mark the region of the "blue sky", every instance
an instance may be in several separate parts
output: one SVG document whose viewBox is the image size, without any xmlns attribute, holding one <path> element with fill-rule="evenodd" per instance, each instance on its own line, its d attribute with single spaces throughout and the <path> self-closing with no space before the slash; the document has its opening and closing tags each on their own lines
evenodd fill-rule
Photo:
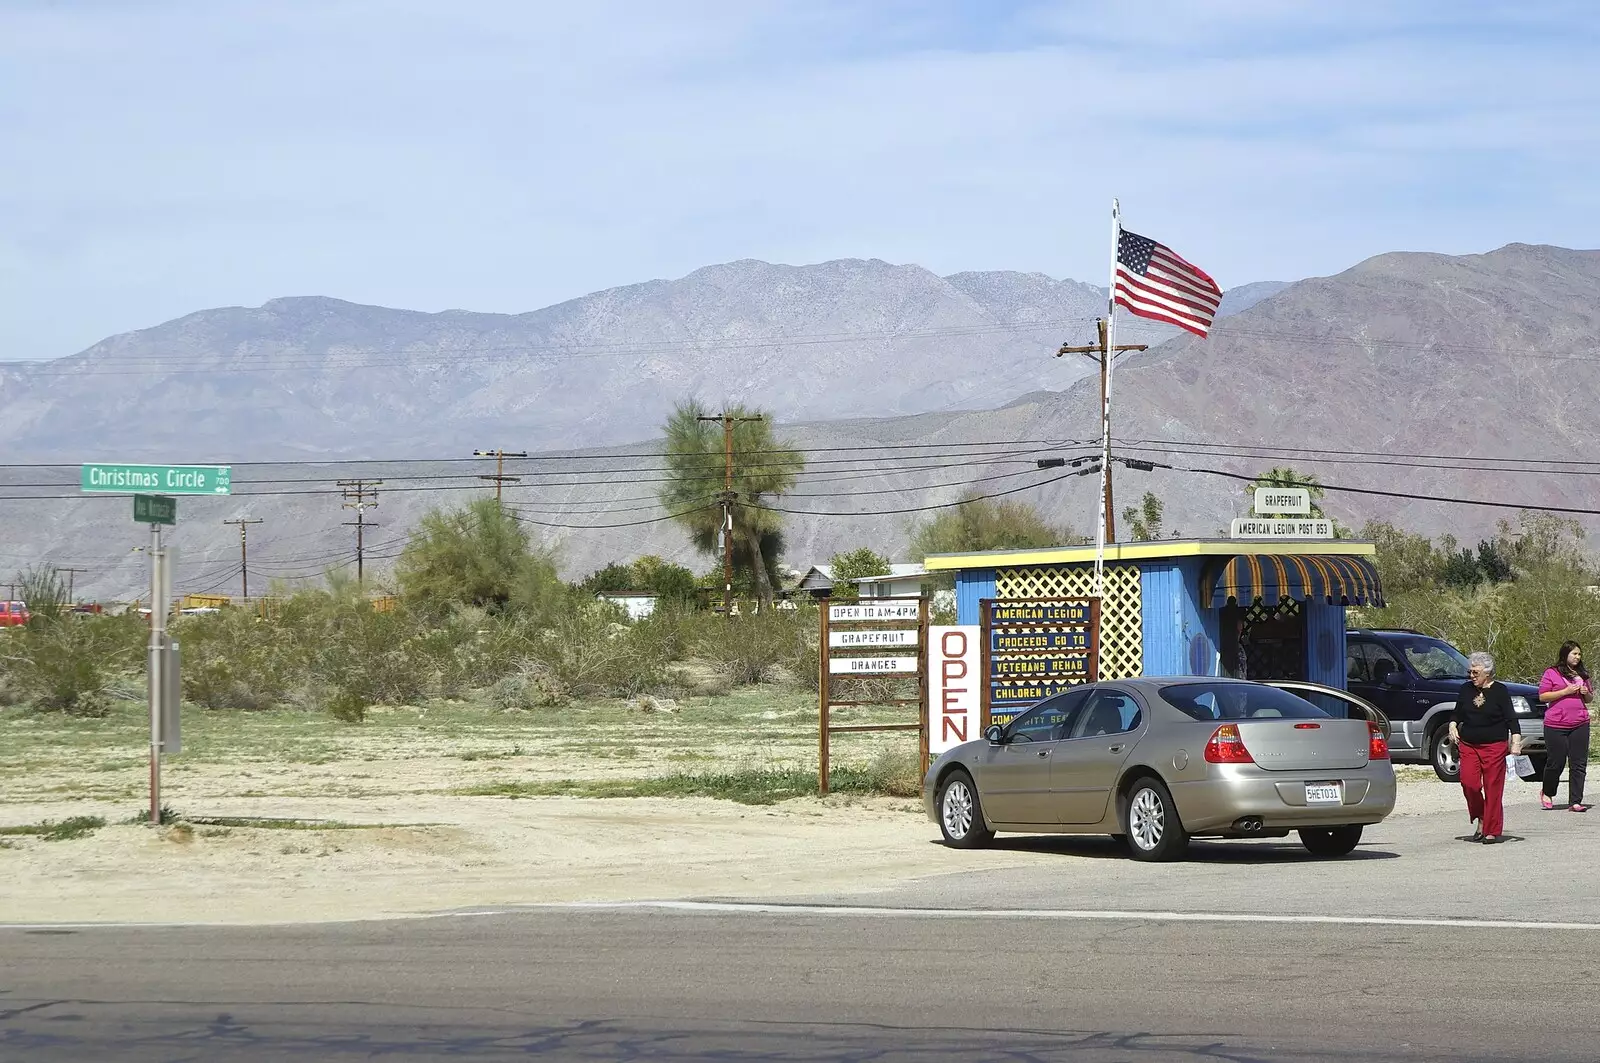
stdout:
<svg viewBox="0 0 1600 1063">
<path fill-rule="evenodd" d="M 1600 247 L 1600 5 L 1584 2 L 1153 0 L 1144 3 L 861 0 L 590 0 L 564 4 L 491 0 L 0 0 L 0 358 L 49 358 L 198 309 L 308 293 L 413 309 L 527 310 L 592 291 L 744 257 L 796 263 L 857 256 L 919 263 L 938 272 L 1016 268 L 1105 284 L 1109 199 L 1121 196 L 1127 225 L 1172 245 L 1229 285 L 1331 273 L 1387 249 L 1480 252 L 1514 241 Z"/>
</svg>

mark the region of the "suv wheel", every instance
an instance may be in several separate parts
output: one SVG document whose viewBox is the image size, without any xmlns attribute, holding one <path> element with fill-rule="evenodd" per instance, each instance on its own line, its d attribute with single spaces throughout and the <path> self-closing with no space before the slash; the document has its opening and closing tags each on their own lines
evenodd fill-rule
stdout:
<svg viewBox="0 0 1600 1063">
<path fill-rule="evenodd" d="M 1448 725 L 1435 728 L 1430 737 L 1428 746 L 1430 760 L 1438 778 L 1443 781 L 1453 783 L 1460 781 L 1460 756 L 1459 747 L 1449 739 Z"/>
</svg>

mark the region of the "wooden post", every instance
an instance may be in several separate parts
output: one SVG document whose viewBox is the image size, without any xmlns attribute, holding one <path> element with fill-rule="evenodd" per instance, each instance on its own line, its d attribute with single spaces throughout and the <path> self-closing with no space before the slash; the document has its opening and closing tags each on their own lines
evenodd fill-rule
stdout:
<svg viewBox="0 0 1600 1063">
<path fill-rule="evenodd" d="M 978 678 L 980 695 L 980 736 L 991 724 L 992 709 L 991 702 L 992 687 L 990 677 L 991 664 L 990 659 L 990 631 L 992 622 L 991 615 L 992 600 L 983 598 L 980 602 L 980 674 Z"/>
<path fill-rule="evenodd" d="M 829 757 L 830 706 L 831 694 L 830 690 L 829 617 L 830 603 L 825 600 L 820 606 L 819 670 L 819 776 L 818 787 L 820 795 L 827 795 L 829 791 Z"/>
<path fill-rule="evenodd" d="M 931 647 L 929 640 L 930 619 L 930 601 L 925 595 L 919 602 L 918 644 L 919 648 L 919 683 L 920 711 L 919 748 L 921 770 L 925 775 L 930 765 L 930 736 L 931 724 L 930 685 Z"/>
<path fill-rule="evenodd" d="M 1099 682 L 1101 678 L 1100 671 L 1100 630 L 1102 599 L 1092 598 L 1089 601 L 1089 664 L 1088 673 L 1094 682 Z"/>
</svg>

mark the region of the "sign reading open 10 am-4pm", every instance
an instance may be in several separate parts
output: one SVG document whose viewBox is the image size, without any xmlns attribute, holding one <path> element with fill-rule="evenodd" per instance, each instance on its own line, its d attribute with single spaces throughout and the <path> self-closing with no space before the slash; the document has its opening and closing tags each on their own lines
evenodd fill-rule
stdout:
<svg viewBox="0 0 1600 1063">
<path fill-rule="evenodd" d="M 81 489 L 86 492 L 180 494 L 190 495 L 227 495 L 231 493 L 231 466 L 174 466 L 118 463 L 83 464 L 81 472 Z"/>
</svg>

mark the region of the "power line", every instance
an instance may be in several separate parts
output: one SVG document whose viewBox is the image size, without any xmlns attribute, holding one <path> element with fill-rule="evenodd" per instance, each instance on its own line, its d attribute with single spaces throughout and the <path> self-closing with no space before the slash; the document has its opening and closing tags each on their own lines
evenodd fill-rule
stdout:
<svg viewBox="0 0 1600 1063">
<path fill-rule="evenodd" d="M 1412 501 L 1426 501 L 1460 505 L 1528 511 L 1600 516 L 1600 509 L 1511 502 L 1410 493 L 1325 483 L 1318 481 L 1295 481 L 1281 486 L 1300 486 L 1328 491 L 1394 498 Z M 1208 468 L 1177 466 L 1144 461 L 1142 464 L 1174 471 L 1212 475 L 1245 482 L 1256 482 L 1260 477 Z"/>
</svg>

